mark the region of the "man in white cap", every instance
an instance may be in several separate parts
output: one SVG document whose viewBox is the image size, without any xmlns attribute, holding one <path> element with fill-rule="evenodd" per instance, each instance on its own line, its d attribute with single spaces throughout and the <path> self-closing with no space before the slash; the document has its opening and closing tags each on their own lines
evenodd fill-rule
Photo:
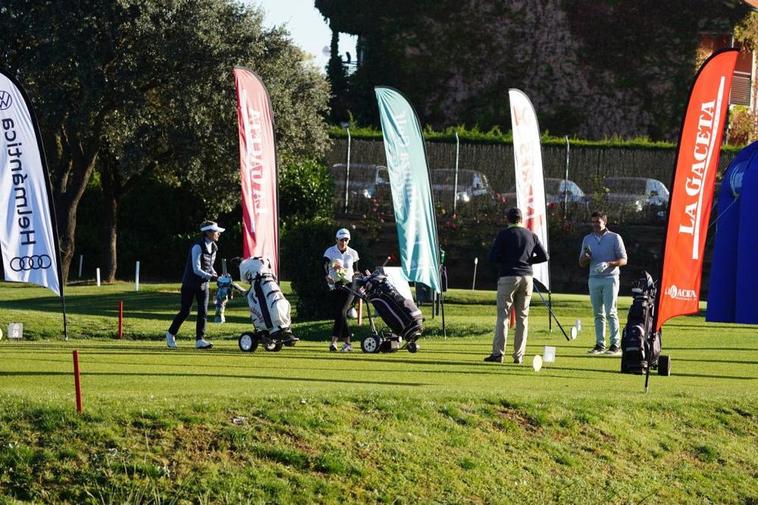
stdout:
<svg viewBox="0 0 758 505">
<path fill-rule="evenodd" d="M 352 351 L 346 313 L 352 304 L 353 294 L 342 286 L 351 285 L 355 272 L 354 268 L 359 259 L 358 252 L 348 246 L 351 237 L 348 229 L 342 228 L 336 232 L 336 244 L 328 248 L 324 253 L 324 266 L 332 300 L 335 321 L 333 327 L 329 351 L 337 351 L 336 343 L 339 338 L 345 342 L 340 350 L 344 352 Z"/>
<path fill-rule="evenodd" d="M 182 281 L 181 294 L 181 307 L 166 334 L 166 344 L 169 349 L 177 348 L 176 337 L 180 327 L 189 315 L 194 298 L 197 302 L 196 340 L 195 347 L 199 349 L 212 349 L 212 344 L 205 339 L 205 334 L 207 319 L 207 310 L 209 299 L 209 281 L 214 281 L 219 277 L 213 266 L 218 248 L 216 244 L 221 234 L 225 229 L 218 226 L 216 222 L 206 221 L 200 225 L 201 238 L 194 243 L 188 255 Z"/>
</svg>

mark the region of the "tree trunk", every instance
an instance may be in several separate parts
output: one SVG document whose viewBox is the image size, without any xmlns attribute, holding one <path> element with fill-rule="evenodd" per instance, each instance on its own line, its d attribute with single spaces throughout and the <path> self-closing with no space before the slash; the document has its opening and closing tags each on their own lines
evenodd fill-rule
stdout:
<svg viewBox="0 0 758 505">
<path fill-rule="evenodd" d="M 105 225 L 106 242 L 107 246 L 106 253 L 106 264 L 104 282 L 111 283 L 115 281 L 117 270 L 117 249 L 118 227 L 118 210 L 119 204 L 123 191 L 118 171 L 117 161 L 109 157 L 107 160 L 101 158 L 100 169 L 104 197 Z"/>
<path fill-rule="evenodd" d="M 95 153 L 90 156 L 73 158 L 66 171 L 70 175 L 66 178 L 66 188 L 54 187 L 61 256 L 61 274 L 64 286 L 67 282 L 75 250 L 75 234 L 78 206 L 91 176 L 97 159 L 97 154 Z"/>
</svg>

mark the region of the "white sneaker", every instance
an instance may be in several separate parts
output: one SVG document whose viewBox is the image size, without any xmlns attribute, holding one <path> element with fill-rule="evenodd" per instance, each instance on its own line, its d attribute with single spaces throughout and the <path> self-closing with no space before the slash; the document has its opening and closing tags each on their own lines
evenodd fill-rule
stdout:
<svg viewBox="0 0 758 505">
<path fill-rule="evenodd" d="M 340 350 L 340 352 L 352 352 L 353 349 L 352 348 L 351 344 L 347 343 L 345 343 Z"/>
<path fill-rule="evenodd" d="M 200 349 L 204 350 L 207 349 L 211 349 L 214 345 L 203 338 L 196 340 L 196 344 L 195 345 L 196 349 Z"/>
<path fill-rule="evenodd" d="M 176 349 L 177 347 L 175 336 L 168 332 L 166 332 L 166 344 L 169 349 Z"/>
</svg>

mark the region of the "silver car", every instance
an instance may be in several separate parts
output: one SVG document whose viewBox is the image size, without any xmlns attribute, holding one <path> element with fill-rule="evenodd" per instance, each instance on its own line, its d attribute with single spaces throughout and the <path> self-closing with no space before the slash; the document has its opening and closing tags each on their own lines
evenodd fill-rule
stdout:
<svg viewBox="0 0 758 505">
<path fill-rule="evenodd" d="M 661 181 L 652 178 L 632 177 L 606 177 L 603 182 L 606 193 L 607 202 L 611 205 L 617 205 L 625 207 L 637 212 L 649 209 L 661 209 L 667 206 L 670 195 L 669 191 Z"/>
</svg>

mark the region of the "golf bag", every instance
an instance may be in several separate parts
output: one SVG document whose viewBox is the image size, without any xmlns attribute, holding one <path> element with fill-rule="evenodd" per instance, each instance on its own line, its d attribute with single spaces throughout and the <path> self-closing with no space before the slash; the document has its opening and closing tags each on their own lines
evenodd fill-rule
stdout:
<svg viewBox="0 0 758 505">
<path fill-rule="evenodd" d="M 246 352 L 254 352 L 260 342 L 267 351 L 280 351 L 283 345 L 293 346 L 298 340 L 291 332 L 290 305 L 282 293 L 275 277 L 269 260 L 261 257 L 253 257 L 242 261 L 239 267 L 242 279 L 248 282 L 251 286 L 246 295 L 252 321 L 257 332 L 245 332 L 239 338 L 240 349 Z"/>
<path fill-rule="evenodd" d="M 641 374 L 646 372 L 648 368 L 657 369 L 660 375 L 670 375 L 670 357 L 661 355 L 661 332 L 654 332 L 654 315 L 657 289 L 653 280 L 649 273 L 644 272 L 644 276 L 635 283 L 632 289 L 633 301 L 628 313 L 627 322 L 622 333 L 621 346 L 622 350 L 621 367 L 621 372 Z"/>
<path fill-rule="evenodd" d="M 367 276 L 357 279 L 355 284 L 359 287 L 355 294 L 370 303 L 390 330 L 381 334 L 375 329 L 369 308 L 368 313 L 372 334 L 363 339 L 361 345 L 363 352 L 392 352 L 405 346 L 412 353 L 418 350 L 417 341 L 423 330 L 423 320 L 422 313 L 412 300 L 404 298 L 388 280 L 380 268 L 373 273 Z"/>
</svg>

